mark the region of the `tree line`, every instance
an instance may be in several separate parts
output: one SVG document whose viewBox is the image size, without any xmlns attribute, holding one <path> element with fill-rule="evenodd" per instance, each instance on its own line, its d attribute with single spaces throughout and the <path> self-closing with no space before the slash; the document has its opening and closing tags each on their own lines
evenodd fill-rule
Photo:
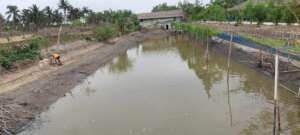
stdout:
<svg viewBox="0 0 300 135">
<path fill-rule="evenodd" d="M 134 13 L 129 10 L 119 10 L 115 11 L 111 10 L 106 10 L 102 12 L 96 12 L 92 10 L 87 7 L 78 8 L 73 6 L 66 0 L 60 0 L 58 4 L 57 9 L 53 9 L 48 6 L 42 9 L 37 6 L 34 3 L 31 7 L 20 10 L 17 6 L 13 5 L 8 5 L 5 13 L 6 17 L 0 14 L 0 30 L 5 31 L 14 30 L 21 31 L 36 31 L 41 28 L 48 27 L 54 27 L 62 25 L 68 25 L 73 24 L 71 25 L 94 24 L 96 25 L 101 24 L 115 24 L 122 33 L 130 30 L 128 29 L 135 29 L 138 25 L 137 17 Z"/>
<path fill-rule="evenodd" d="M 208 4 L 205 5 L 198 1 L 200 0 L 195 0 L 195 2 L 193 3 L 186 1 L 180 2 L 176 5 L 168 5 L 167 3 L 163 3 L 156 6 L 152 9 L 152 12 L 165 11 L 178 9 L 182 9 L 185 13 L 189 21 L 207 20 L 218 21 L 235 21 L 239 23 L 243 21 L 258 22 L 258 25 L 264 22 L 272 22 L 277 25 L 280 22 L 284 22 L 288 24 L 295 23 L 300 23 L 300 2 L 297 0 L 267 0 L 258 3 L 251 0 L 213 0 Z M 241 4 L 241 7 L 237 6 Z"/>
</svg>

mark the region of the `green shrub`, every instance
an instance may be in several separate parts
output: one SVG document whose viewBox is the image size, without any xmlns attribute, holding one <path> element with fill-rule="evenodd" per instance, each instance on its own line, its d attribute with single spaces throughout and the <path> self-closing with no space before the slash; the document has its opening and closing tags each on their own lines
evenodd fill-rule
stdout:
<svg viewBox="0 0 300 135">
<path fill-rule="evenodd" d="M 37 42 L 35 43 L 39 45 L 39 47 L 44 48 L 45 48 L 49 47 L 50 43 L 50 40 L 47 38 L 42 36 L 38 36 L 40 37 L 37 37 L 31 40 L 30 42 Z"/>
<path fill-rule="evenodd" d="M 116 35 L 117 35 L 117 29 L 116 31 L 115 27 L 111 26 L 101 26 L 103 27 L 99 27 L 95 29 L 94 34 L 96 40 L 99 41 L 103 41 L 108 39 Z"/>
<path fill-rule="evenodd" d="M 41 38 L 35 38 L 28 43 L 22 44 L 24 45 L 11 45 L 7 44 L 7 45 L 1 47 L 0 52 L 0 62 L 1 66 L 7 69 L 10 69 L 13 63 L 15 62 L 27 60 L 32 60 L 36 59 L 40 57 L 40 45 L 42 42 Z"/>
<path fill-rule="evenodd" d="M 79 27 L 83 25 L 83 24 L 80 19 L 75 19 L 77 20 L 72 21 L 72 27 Z"/>
<path fill-rule="evenodd" d="M 206 38 L 208 36 L 213 36 L 219 34 L 221 31 L 218 30 L 207 26 L 195 24 L 189 23 L 185 23 L 173 22 L 172 25 L 173 26 L 175 30 L 182 30 L 187 33 L 195 35 L 200 38 Z"/>
<path fill-rule="evenodd" d="M 83 39 L 87 41 L 92 41 L 93 40 L 91 36 L 92 35 L 85 35 L 84 34 Z"/>
</svg>

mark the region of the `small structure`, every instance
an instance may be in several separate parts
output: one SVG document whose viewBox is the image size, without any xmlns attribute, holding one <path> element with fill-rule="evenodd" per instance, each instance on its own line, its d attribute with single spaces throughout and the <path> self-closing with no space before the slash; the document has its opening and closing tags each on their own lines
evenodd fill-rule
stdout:
<svg viewBox="0 0 300 135">
<path fill-rule="evenodd" d="M 138 19 L 140 22 L 141 27 L 146 28 L 163 28 L 167 30 L 171 29 L 171 23 L 174 21 L 184 21 L 185 17 L 184 12 L 181 10 L 173 10 L 169 11 L 155 12 L 150 13 L 146 13 L 138 14 Z"/>
</svg>

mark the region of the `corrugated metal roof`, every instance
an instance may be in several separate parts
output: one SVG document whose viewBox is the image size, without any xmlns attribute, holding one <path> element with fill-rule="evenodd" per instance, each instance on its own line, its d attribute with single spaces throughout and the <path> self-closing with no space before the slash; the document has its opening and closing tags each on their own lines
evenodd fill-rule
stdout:
<svg viewBox="0 0 300 135">
<path fill-rule="evenodd" d="M 184 17 L 184 12 L 181 10 L 174 10 L 170 11 L 164 11 L 160 12 L 144 13 L 136 15 L 138 16 L 138 19 L 154 19 L 167 18 L 180 17 Z"/>
</svg>

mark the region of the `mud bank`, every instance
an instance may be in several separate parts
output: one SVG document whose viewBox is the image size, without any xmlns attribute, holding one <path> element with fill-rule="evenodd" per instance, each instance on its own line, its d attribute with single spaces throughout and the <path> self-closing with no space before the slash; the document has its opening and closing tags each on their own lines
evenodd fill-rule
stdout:
<svg viewBox="0 0 300 135">
<path fill-rule="evenodd" d="M 238 62 L 247 66 L 271 78 L 274 78 L 274 66 L 275 60 L 273 55 L 267 52 L 252 48 L 242 45 L 234 43 L 233 44 L 231 58 L 237 62 Z M 298 90 L 300 86 L 300 70 L 298 66 L 299 62 L 300 61 L 291 61 L 284 57 L 280 57 L 279 60 L 280 60 L 279 67 L 279 75 L 280 87 L 284 88 L 290 92 L 296 95 L 298 94 Z M 211 48 L 224 55 L 227 56 L 227 55 L 229 51 L 229 42 L 215 37 L 214 36 L 211 40 L 212 44 Z M 262 66 L 260 62 L 263 58 L 263 64 Z"/>
<path fill-rule="evenodd" d="M 62 97 L 67 93 L 79 83 L 81 82 L 94 72 L 100 67 L 104 65 L 118 55 L 123 52 L 132 47 L 136 46 L 140 42 L 149 38 L 154 38 L 168 36 L 169 34 L 163 31 L 159 30 L 152 30 L 154 31 L 132 33 L 118 38 L 118 40 L 113 44 L 105 44 L 101 47 L 91 49 L 87 51 L 79 57 L 77 57 L 75 62 L 71 62 L 61 67 L 57 70 L 50 71 L 44 75 L 38 77 L 38 79 L 32 81 L 24 84 L 7 92 L 2 93 L 0 96 L 0 134 L 2 135 L 16 134 L 21 131 L 29 125 L 35 118 L 38 115 L 45 110 L 52 104 Z"/>
</svg>

